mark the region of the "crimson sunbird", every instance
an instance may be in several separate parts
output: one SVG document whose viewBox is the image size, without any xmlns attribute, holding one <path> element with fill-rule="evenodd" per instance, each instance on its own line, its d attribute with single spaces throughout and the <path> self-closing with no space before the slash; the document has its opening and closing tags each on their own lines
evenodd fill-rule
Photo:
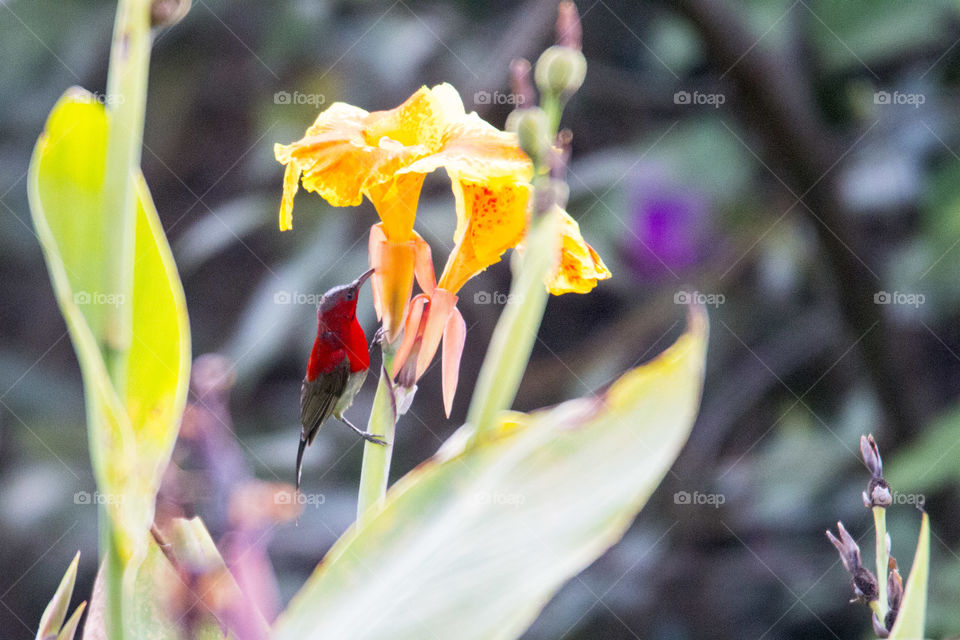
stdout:
<svg viewBox="0 0 960 640">
<path fill-rule="evenodd" d="M 301 434 L 296 466 L 296 486 L 299 491 L 303 455 L 306 447 L 312 443 L 322 425 L 332 416 L 344 423 L 366 440 L 382 445 L 387 443 L 379 436 L 367 433 L 352 424 L 342 414 L 350 406 L 365 380 L 369 366 L 369 351 L 365 335 L 356 317 L 356 309 L 359 290 L 375 270 L 370 269 L 351 283 L 332 288 L 323 295 L 318 306 L 317 315 L 318 324 L 317 335 L 308 361 L 306 374 L 301 391 Z"/>
</svg>

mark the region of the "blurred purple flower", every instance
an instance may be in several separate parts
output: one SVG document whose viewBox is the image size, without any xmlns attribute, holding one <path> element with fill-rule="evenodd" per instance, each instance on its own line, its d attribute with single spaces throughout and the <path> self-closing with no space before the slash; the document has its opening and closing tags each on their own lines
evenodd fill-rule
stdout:
<svg viewBox="0 0 960 640">
<path fill-rule="evenodd" d="M 624 249 L 628 262 L 640 278 L 654 280 L 686 271 L 704 262 L 710 251 L 708 241 L 712 227 L 712 212 L 704 195 L 691 188 L 676 184 L 666 178 L 641 180 L 632 191 L 630 203 L 631 218 L 629 222 L 632 233 L 626 238 Z"/>
</svg>

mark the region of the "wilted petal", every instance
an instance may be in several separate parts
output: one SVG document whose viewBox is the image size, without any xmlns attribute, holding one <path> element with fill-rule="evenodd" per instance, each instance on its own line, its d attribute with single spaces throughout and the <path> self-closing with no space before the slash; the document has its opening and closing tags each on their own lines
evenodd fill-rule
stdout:
<svg viewBox="0 0 960 640">
<path fill-rule="evenodd" d="M 419 379 L 427 369 L 439 346 L 449 317 L 455 309 L 458 298 L 452 293 L 442 288 L 438 287 L 431 293 L 429 306 L 426 310 L 426 322 L 423 329 L 422 345 L 418 356 L 416 368 L 416 378 Z"/>
<path fill-rule="evenodd" d="M 458 382 L 460 364 L 466 337 L 466 325 L 462 315 L 458 309 L 454 308 L 447 321 L 443 336 L 442 359 L 442 389 L 445 414 L 449 418 Z"/>
<path fill-rule="evenodd" d="M 595 250 L 583 239 L 577 222 L 566 211 L 561 211 L 562 244 L 560 261 L 556 270 L 547 280 L 546 285 L 551 294 L 558 295 L 569 292 L 586 293 L 595 287 L 598 280 L 610 278 L 611 273 Z"/>
<path fill-rule="evenodd" d="M 395 355 L 391 377 L 396 378 L 413 351 L 415 345 L 422 336 L 422 321 L 424 310 L 430 298 L 424 294 L 420 294 L 411 299 L 405 322 L 403 339 Z"/>
</svg>

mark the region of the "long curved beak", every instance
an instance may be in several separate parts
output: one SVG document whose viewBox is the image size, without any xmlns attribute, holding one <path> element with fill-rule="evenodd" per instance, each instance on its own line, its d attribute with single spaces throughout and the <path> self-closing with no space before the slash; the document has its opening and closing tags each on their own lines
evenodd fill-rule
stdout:
<svg viewBox="0 0 960 640">
<path fill-rule="evenodd" d="M 351 286 L 356 289 L 359 290 L 368 278 L 373 275 L 375 269 L 371 268 L 360 276 L 353 282 Z"/>
</svg>

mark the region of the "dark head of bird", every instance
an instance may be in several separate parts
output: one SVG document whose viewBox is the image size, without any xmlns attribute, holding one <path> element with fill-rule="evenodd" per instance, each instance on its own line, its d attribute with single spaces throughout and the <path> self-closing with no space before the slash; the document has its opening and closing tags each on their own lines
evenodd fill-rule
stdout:
<svg viewBox="0 0 960 640">
<path fill-rule="evenodd" d="M 366 280 L 374 273 L 374 269 L 369 269 L 351 283 L 331 288 L 322 297 L 317 309 L 318 319 L 328 324 L 332 321 L 351 321 L 355 317 L 359 291 Z"/>
</svg>

